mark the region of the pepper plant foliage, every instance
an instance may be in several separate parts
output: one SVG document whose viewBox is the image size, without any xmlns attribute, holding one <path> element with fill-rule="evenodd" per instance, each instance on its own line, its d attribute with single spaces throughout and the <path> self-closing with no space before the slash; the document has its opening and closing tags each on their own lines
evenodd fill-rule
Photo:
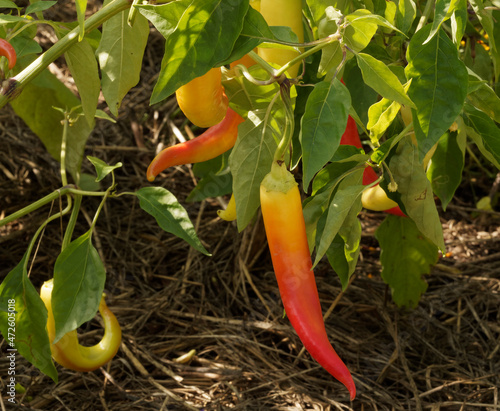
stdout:
<svg viewBox="0 0 500 411">
<path fill-rule="evenodd" d="M 88 195 L 101 196 L 102 201 L 125 194 L 137 197 L 141 207 L 155 218 L 161 228 L 185 240 L 198 251 L 209 254 L 196 235 L 186 211 L 173 194 L 160 187 L 143 187 L 135 193 L 120 193 L 112 175 L 121 164 L 108 166 L 98 159 L 90 159 L 97 169 L 97 181 L 112 178 L 106 191 L 85 190 L 85 177 L 79 173 L 86 141 L 97 121 L 118 121 L 123 98 L 139 81 L 142 61 L 151 28 L 165 37 L 165 52 L 151 98 L 151 105 L 169 98 L 180 86 L 216 67 L 223 67 L 223 84 L 232 108 L 244 117 L 233 151 L 194 168 L 200 180 L 189 199 L 196 201 L 233 192 L 236 198 L 237 228 L 241 231 L 255 219 L 259 206 L 259 185 L 269 170 L 283 134 L 292 133 L 292 142 L 286 149 L 286 163 L 301 181 L 308 242 L 316 265 L 325 255 L 346 288 L 360 254 L 362 193 L 371 187 L 363 183 L 363 168 L 375 167 L 386 195 L 398 204 L 407 217 L 388 216 L 376 233 L 381 249 L 382 276 L 391 289 L 395 304 L 414 307 L 427 286 L 423 277 L 446 249 L 434 195 L 445 210 L 460 182 L 467 145 L 475 145 L 487 161 L 500 168 L 500 104 L 498 80 L 500 73 L 500 4 L 497 0 L 417 1 L 409 0 L 303 0 L 304 44 L 297 44 L 297 36 L 287 27 L 270 27 L 260 13 L 249 5 L 249 0 L 189 0 L 141 2 L 106 0 L 101 10 L 84 20 L 86 1 L 76 0 L 77 21 L 72 23 L 44 20 L 58 4 L 53 1 L 33 1 L 24 9 L 9 0 L 3 0 L 0 18 L 0 35 L 15 47 L 19 59 L 12 72 L 1 58 L 0 108 L 9 103 L 61 164 L 62 189 L 1 222 L 1 226 L 64 195 L 68 206 L 48 219 L 44 225 L 68 212 L 72 216 L 54 270 L 55 280 L 53 302 L 58 337 L 80 325 L 95 315 L 105 282 L 105 269 L 92 243 L 92 232 L 101 207 L 87 233 L 73 240 L 71 222 L 77 217 L 80 202 Z M 8 299 L 16 299 L 16 341 L 10 341 L 24 357 L 56 381 L 45 324 L 48 315 L 27 273 L 38 231 L 22 260 L 0 284 L 1 307 L 5 309 Z M 293 61 L 304 63 L 300 78 L 283 81 L 283 69 L 261 61 L 246 70 L 228 65 L 258 47 L 290 48 L 295 44 L 302 54 Z M 79 92 L 78 99 L 46 67 L 63 54 Z M 349 115 L 355 119 L 364 144 L 362 149 L 340 145 Z M 49 24 L 59 40 L 43 54 L 36 40 L 38 25 Z M 5 339 L 8 335 L 6 311 L 0 312 L 0 328 Z M 111 114 L 97 109 L 100 90 Z M 73 181 L 68 185 L 67 170 Z"/>
</svg>

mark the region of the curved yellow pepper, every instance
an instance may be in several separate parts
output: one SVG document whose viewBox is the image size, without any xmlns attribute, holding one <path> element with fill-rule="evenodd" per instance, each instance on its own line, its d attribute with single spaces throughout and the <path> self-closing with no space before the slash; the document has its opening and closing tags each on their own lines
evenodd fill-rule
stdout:
<svg viewBox="0 0 500 411">
<path fill-rule="evenodd" d="M 51 297 L 53 285 L 52 279 L 43 283 L 40 293 L 41 298 L 45 305 L 48 311 L 47 329 L 51 346 L 51 350 L 52 356 L 57 363 L 69 369 L 86 372 L 95 370 L 110 361 L 116 354 L 121 343 L 121 328 L 114 314 L 110 311 L 105 302 L 104 295 L 101 300 L 99 307 L 99 311 L 104 321 L 104 336 L 98 344 L 90 347 L 83 346 L 79 344 L 76 330 L 71 331 L 66 334 L 56 343 L 52 345 L 55 335 L 55 324 L 51 304 Z"/>
<path fill-rule="evenodd" d="M 192 80 L 188 83 L 182 86 L 176 91 L 176 95 L 179 106 L 186 117 L 195 125 L 202 128 L 207 128 L 215 125 L 221 122 L 224 118 L 226 114 L 229 102 L 221 82 L 222 78 L 221 67 L 213 68 L 203 75 Z"/>
<path fill-rule="evenodd" d="M 261 0 L 260 5 L 260 12 L 265 19 L 269 26 L 289 26 L 297 36 L 300 43 L 304 42 L 304 33 L 302 19 L 302 0 Z M 258 55 L 268 62 L 282 66 L 300 54 L 296 50 L 288 49 L 266 48 L 258 48 Z M 299 63 L 290 68 L 288 71 L 289 76 L 296 77 L 302 64 Z"/>
<path fill-rule="evenodd" d="M 220 210 L 217 211 L 219 217 L 224 220 L 227 221 L 232 221 L 236 220 L 237 215 L 236 214 L 236 205 L 235 201 L 234 194 L 232 194 L 227 206 L 226 209 Z"/>
<path fill-rule="evenodd" d="M 362 206 L 367 209 L 375 211 L 385 211 L 393 208 L 398 207 L 398 204 L 387 196 L 386 192 L 378 184 L 365 190 L 362 194 Z"/>
</svg>

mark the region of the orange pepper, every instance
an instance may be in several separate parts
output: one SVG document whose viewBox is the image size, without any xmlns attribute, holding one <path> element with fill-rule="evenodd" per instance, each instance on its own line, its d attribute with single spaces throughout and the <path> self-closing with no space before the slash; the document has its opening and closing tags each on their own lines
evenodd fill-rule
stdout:
<svg viewBox="0 0 500 411">
<path fill-rule="evenodd" d="M 221 122 L 225 115 L 228 107 L 228 100 L 221 82 L 222 76 L 220 67 L 218 68 L 213 68 L 203 75 L 192 80 L 188 83 L 182 86 L 176 91 L 176 95 L 179 106 L 187 118 L 194 124 L 199 127 L 206 128 L 213 126 Z"/>
</svg>

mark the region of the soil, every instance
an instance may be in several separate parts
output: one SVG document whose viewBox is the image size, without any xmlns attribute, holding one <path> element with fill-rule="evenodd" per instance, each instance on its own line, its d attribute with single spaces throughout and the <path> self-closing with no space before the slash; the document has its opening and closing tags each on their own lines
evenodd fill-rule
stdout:
<svg viewBox="0 0 500 411">
<path fill-rule="evenodd" d="M 146 186 L 158 185 L 169 189 L 187 209 L 202 242 L 213 255 L 205 257 L 174 236 L 161 230 L 153 219 L 142 211 L 133 195 L 108 200 L 95 228 L 94 243 L 107 269 L 106 300 L 122 326 L 123 343 L 116 357 L 107 366 L 86 374 L 57 367 L 60 381 L 56 383 L 18 356 L 16 379 L 27 391 L 17 394 L 18 405 L 12 406 L 6 400 L 8 358 L 0 358 L 1 409 L 66 410 L 376 410 L 500 410 L 500 213 L 476 210 L 477 199 L 489 195 L 496 199 L 495 170 L 484 161 L 467 155 L 463 182 L 447 211 L 440 210 L 448 254 L 439 261 L 425 278 L 429 287 L 415 309 L 398 308 L 392 301 L 390 291 L 380 277 L 380 250 L 373 234 L 385 215 L 363 211 L 359 216 L 363 227 L 361 257 L 350 285 L 343 293 L 339 279 L 325 260 L 320 263 L 315 272 L 330 341 L 352 372 L 358 391 L 356 399 L 350 403 L 347 390 L 310 358 L 284 314 L 260 218 L 239 234 L 235 225 L 218 219 L 217 211 L 229 198 L 212 198 L 199 203 L 187 203 L 186 198 L 197 182 L 190 165 L 169 169 L 154 183 L 147 183 L 145 170 L 160 145 L 173 144 L 175 128 L 184 132 L 190 126 L 178 111 L 174 98 L 152 107 L 148 104 L 163 52 L 163 39 L 153 32 L 146 52 L 140 84 L 129 92 L 122 105 L 116 125 L 101 119 L 90 136 L 85 154 L 98 157 L 110 164 L 124 163 L 115 173 L 119 192 L 132 192 Z M 0 219 L 61 187 L 58 163 L 52 159 L 36 136 L 7 106 L 0 111 Z M 58 201 L 0 228 L 0 278 L 4 278 L 21 259 L 37 227 L 61 206 Z M 52 276 L 53 265 L 60 250 L 65 219 L 47 225 L 29 276 L 36 288 Z M 85 233 L 101 200 L 86 196 L 74 235 Z M 100 338 L 99 317 L 79 330 L 81 343 L 89 346 Z M 59 63 L 57 73 L 71 86 L 66 67 Z M 85 159 L 82 171 L 93 175 L 92 165 Z M 193 353 L 185 362 L 180 357 Z"/>
</svg>

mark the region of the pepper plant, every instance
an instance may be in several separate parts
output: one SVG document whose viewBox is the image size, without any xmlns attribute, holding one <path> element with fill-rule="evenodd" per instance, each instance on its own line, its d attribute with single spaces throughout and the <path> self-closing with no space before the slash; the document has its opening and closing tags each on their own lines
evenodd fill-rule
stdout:
<svg viewBox="0 0 500 411">
<path fill-rule="evenodd" d="M 76 0 L 77 22 L 67 23 L 45 20 L 43 16 L 58 5 L 52 1 L 32 1 L 25 9 L 5 0 L 0 18 L 0 37 L 17 51 L 17 63 L 10 48 L 2 46 L 0 108 L 9 104 L 43 142 L 52 156 L 61 162 L 62 189 L 0 221 L 2 226 L 64 195 L 68 205 L 62 212 L 77 216 L 80 202 L 86 195 L 101 196 L 104 200 L 127 195 L 138 196 L 142 208 L 156 218 L 161 228 L 186 240 L 199 251 L 208 254 L 197 237 L 186 212 L 172 194 L 159 187 L 146 186 L 133 193 L 120 193 L 113 180 L 105 192 L 85 191 L 80 186 L 80 168 L 86 141 L 97 121 L 116 121 L 124 97 L 138 81 L 150 29 L 158 30 L 165 39 L 165 51 L 150 102 L 155 105 L 176 93 L 181 107 L 189 119 L 215 116 L 202 121 L 210 137 L 165 149 L 154 159 L 147 174 L 148 180 L 161 179 L 164 167 L 209 160 L 194 166 L 201 178 L 188 199 L 195 201 L 232 193 L 236 212 L 236 228 L 241 232 L 255 219 L 262 202 L 264 216 L 281 211 L 287 216 L 287 204 L 279 205 L 268 199 L 280 190 L 285 197 L 298 181 L 303 209 L 297 219 L 304 222 L 304 239 L 310 253 L 302 271 L 286 274 L 302 280 L 325 257 L 346 289 L 358 262 L 362 230 L 359 218 L 362 207 L 388 213 L 375 234 L 381 248 L 382 278 L 390 288 L 396 305 L 415 307 L 428 286 L 423 277 L 446 249 L 436 200 L 445 211 L 462 179 L 465 155 L 473 146 L 488 161 L 500 169 L 500 103 L 498 81 L 500 73 L 500 3 L 496 0 L 423 1 L 405 0 L 273 0 L 211 0 L 105 1 L 101 9 L 85 20 L 86 0 Z M 92 226 L 84 238 L 73 240 L 70 223 L 54 271 L 53 307 L 57 340 L 95 315 L 105 282 L 105 270 L 92 248 Z M 17 323 L 16 346 L 28 360 L 56 381 L 57 374 L 50 358 L 50 344 L 46 329 L 47 311 L 26 273 L 36 235 L 23 259 L 0 285 L 1 304 L 16 296 Z M 299 297 L 285 287 L 282 267 L 287 264 L 272 250 L 284 240 L 273 237 L 281 228 L 272 222 L 265 223 L 274 265 L 288 317 L 314 358 L 318 357 L 308 338 L 320 338 L 321 331 L 303 330 L 300 315 L 293 312 Z M 81 96 L 76 98 L 46 67 L 63 55 Z M 82 288 L 65 287 L 69 278 L 60 265 L 83 257 L 92 260 L 91 268 L 74 273 Z M 60 40 L 43 53 L 35 38 L 39 24 L 49 25 Z M 356 388 L 342 361 L 329 370 L 325 358 L 317 360 L 354 393 Z M 100 180 L 117 168 L 92 158 Z M 107 114 L 96 108 L 100 91 L 108 104 Z M 7 339 L 6 312 L 0 313 L 0 330 Z M 66 316 L 63 300 L 70 301 L 76 309 Z M 196 93 L 209 91 L 207 95 L 202 107 Z M 65 108 L 64 112 L 46 109 L 51 106 Z M 275 183 L 280 174 L 288 183 Z M 230 122 L 231 132 L 220 125 Z M 318 298 L 311 290 L 310 302 Z"/>
</svg>

